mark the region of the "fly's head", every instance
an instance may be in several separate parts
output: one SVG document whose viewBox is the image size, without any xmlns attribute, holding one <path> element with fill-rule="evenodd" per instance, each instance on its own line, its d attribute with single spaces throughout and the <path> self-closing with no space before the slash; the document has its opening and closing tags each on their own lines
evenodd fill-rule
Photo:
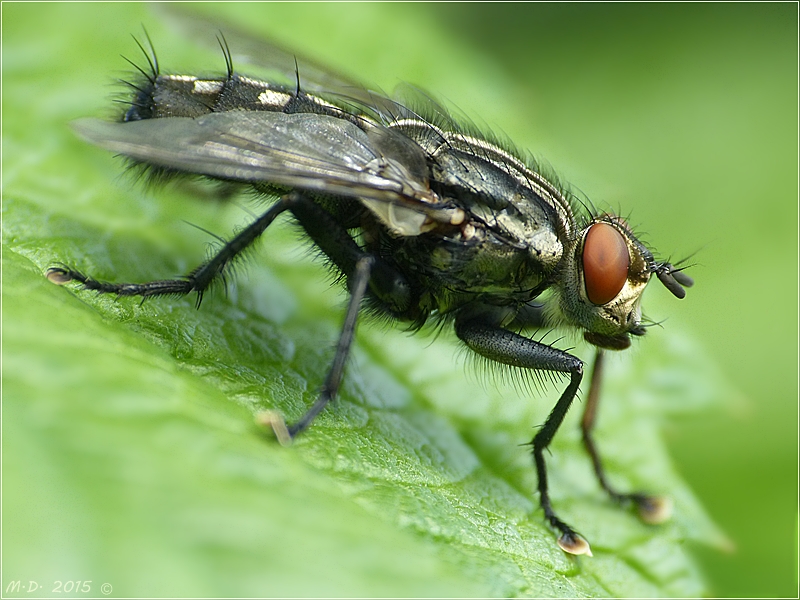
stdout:
<svg viewBox="0 0 800 600">
<path fill-rule="evenodd" d="M 565 255 L 563 276 L 559 289 L 560 310 L 565 321 L 583 328 L 586 341 L 598 347 L 620 351 L 630 345 L 630 335 L 643 335 L 646 329 L 642 326 L 641 297 L 653 273 L 678 299 L 685 296 L 684 288 L 693 285 L 692 279 L 668 263 L 657 263 L 651 251 L 638 240 L 624 220 L 614 215 L 604 214 L 595 218 L 579 233 L 572 248 Z"/>
</svg>

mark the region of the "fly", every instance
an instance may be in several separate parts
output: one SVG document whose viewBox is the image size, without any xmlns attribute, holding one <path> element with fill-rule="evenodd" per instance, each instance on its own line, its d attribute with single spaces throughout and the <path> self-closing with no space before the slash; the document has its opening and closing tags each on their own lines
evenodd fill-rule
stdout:
<svg viewBox="0 0 800 600">
<path fill-rule="evenodd" d="M 567 553 L 592 555 L 588 541 L 558 516 L 551 505 L 544 454 L 575 397 L 584 376 L 584 362 L 568 352 L 515 332 L 544 326 L 573 328 L 597 349 L 582 426 L 583 440 L 602 488 L 620 505 L 634 505 L 643 521 L 657 523 L 669 517 L 668 503 L 656 495 L 617 492 L 607 481 L 592 435 L 605 351 L 627 349 L 631 336 L 645 335 L 639 300 L 653 274 L 680 299 L 693 281 L 674 265 L 657 260 L 621 217 L 586 209 L 565 184 L 519 153 L 456 123 L 444 108 L 428 98 L 412 104 L 375 93 L 315 66 L 300 71 L 291 55 L 265 42 L 256 43 L 271 64 L 295 76 L 294 86 L 258 80 L 236 73 L 227 43 L 221 39 L 227 70 L 218 78 L 162 74 L 154 53 L 143 50 L 148 64 L 130 84 L 131 96 L 118 122 L 83 119 L 74 127 L 85 140 L 122 155 L 157 180 L 188 174 L 250 186 L 257 192 L 277 199 L 266 211 L 224 244 L 214 256 L 181 278 L 137 283 L 104 283 L 65 265 L 50 268 L 46 275 L 55 283 L 79 282 L 83 288 L 123 296 L 197 295 L 198 306 L 211 284 L 224 280 L 230 266 L 283 212 L 296 221 L 345 281 L 350 295 L 335 355 L 316 402 L 299 421 L 286 425 L 281 418 L 270 421 L 277 435 L 288 441 L 302 433 L 337 394 L 361 310 L 400 321 L 414 331 L 431 321 L 452 324 L 458 338 L 477 354 L 505 365 L 566 378 L 569 382 L 531 443 L 541 505 L 547 523 L 556 531 L 558 545 Z"/>
</svg>

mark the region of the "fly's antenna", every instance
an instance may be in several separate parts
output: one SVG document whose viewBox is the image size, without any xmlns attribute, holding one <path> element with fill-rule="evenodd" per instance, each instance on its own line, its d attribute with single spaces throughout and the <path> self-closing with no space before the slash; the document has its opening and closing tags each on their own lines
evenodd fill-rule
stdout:
<svg viewBox="0 0 800 600">
<path fill-rule="evenodd" d="M 684 267 L 676 267 L 668 262 L 654 265 L 654 271 L 661 282 L 673 295 L 679 299 L 683 299 L 686 294 L 685 288 L 693 287 L 694 280 L 683 272 Z"/>
</svg>

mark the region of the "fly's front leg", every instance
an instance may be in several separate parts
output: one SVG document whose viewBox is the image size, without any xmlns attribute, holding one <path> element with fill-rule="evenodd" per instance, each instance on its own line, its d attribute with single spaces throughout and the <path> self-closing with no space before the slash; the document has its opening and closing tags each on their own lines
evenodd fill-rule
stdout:
<svg viewBox="0 0 800 600">
<path fill-rule="evenodd" d="M 592 435 L 592 431 L 595 424 L 600 391 L 605 352 L 598 347 L 593 368 L 588 396 L 581 424 L 584 445 L 591 458 L 595 472 L 601 486 L 609 495 L 612 499 L 622 505 L 633 504 L 636 508 L 639 516 L 642 521 L 649 524 L 659 524 L 670 518 L 671 506 L 668 497 L 648 495 L 640 492 L 628 493 L 622 493 L 616 490 L 608 483 L 603 466 Z"/>
<path fill-rule="evenodd" d="M 584 538 L 558 517 L 552 508 L 549 495 L 544 451 L 549 445 L 562 422 L 578 390 L 583 374 L 583 364 L 581 360 L 565 352 L 479 320 L 469 320 L 462 322 L 456 320 L 456 334 L 467 346 L 479 354 L 497 362 L 517 367 L 570 374 L 569 383 L 543 425 L 532 441 L 534 460 L 537 472 L 540 503 L 549 524 L 559 532 L 558 544 L 564 551 L 574 554 L 591 554 L 590 546 Z"/>
<path fill-rule="evenodd" d="M 289 194 L 281 199 L 260 217 L 229 241 L 209 260 L 184 277 L 178 279 L 158 280 L 145 283 L 114 283 L 99 281 L 66 266 L 50 268 L 47 272 L 47 278 L 58 285 L 77 280 L 84 288 L 102 293 L 111 293 L 120 296 L 140 296 L 144 298 L 167 295 L 185 295 L 195 291 L 198 295 L 197 302 L 198 308 L 205 292 L 217 278 L 224 278 L 224 271 L 231 263 L 238 256 L 260 236 L 279 214 L 288 209 L 294 194 Z"/>
</svg>

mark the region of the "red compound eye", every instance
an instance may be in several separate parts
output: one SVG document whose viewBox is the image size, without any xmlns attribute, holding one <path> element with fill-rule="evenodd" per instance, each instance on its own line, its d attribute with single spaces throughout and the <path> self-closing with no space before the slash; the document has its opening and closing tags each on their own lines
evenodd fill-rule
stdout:
<svg viewBox="0 0 800 600">
<path fill-rule="evenodd" d="M 582 256 L 586 291 L 589 300 L 596 305 L 602 305 L 607 303 L 617 296 L 626 282 L 630 260 L 628 249 L 622 234 L 614 227 L 605 223 L 596 223 L 590 227 L 585 239 Z"/>
</svg>

